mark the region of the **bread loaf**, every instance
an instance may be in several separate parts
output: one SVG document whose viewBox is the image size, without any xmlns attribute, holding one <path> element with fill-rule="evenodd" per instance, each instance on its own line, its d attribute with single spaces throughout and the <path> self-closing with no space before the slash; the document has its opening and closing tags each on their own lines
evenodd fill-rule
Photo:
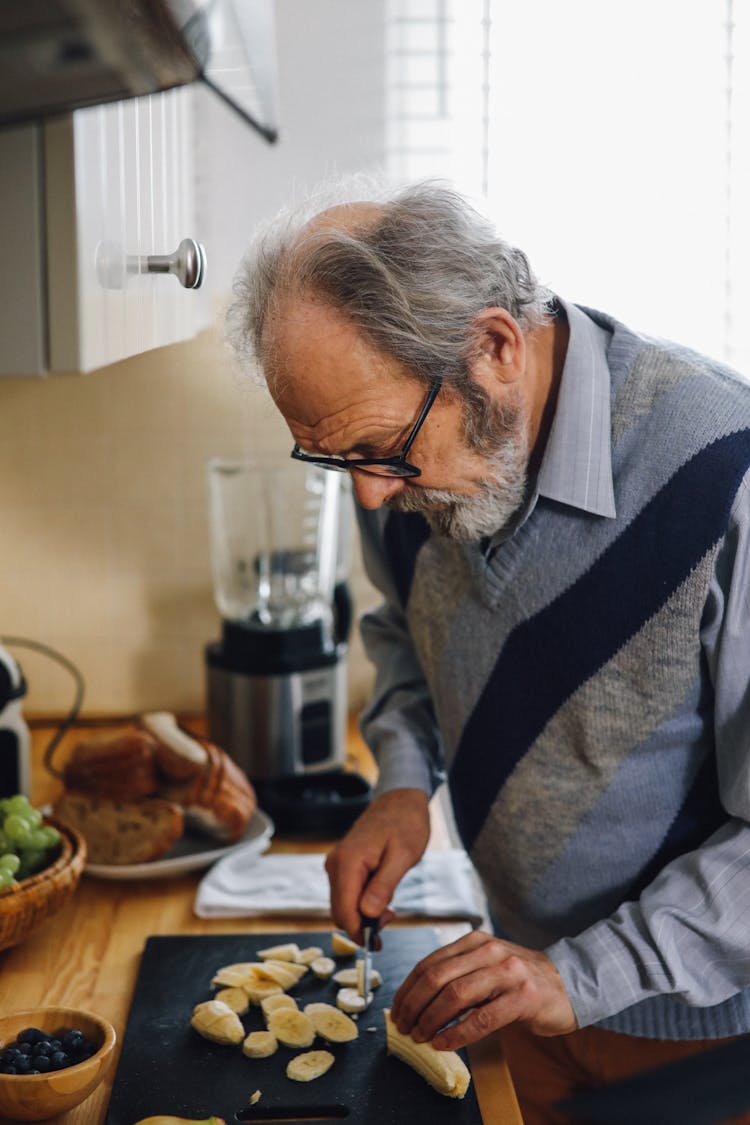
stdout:
<svg viewBox="0 0 750 1125">
<path fill-rule="evenodd" d="M 64 785 L 69 789 L 119 801 L 131 801 L 155 795 L 160 785 L 156 761 L 157 742 L 145 731 L 129 730 L 116 735 L 108 734 L 91 736 L 76 746 L 64 768 Z"/>
<path fill-rule="evenodd" d="M 57 817 L 80 831 L 86 840 L 88 859 L 92 864 L 115 865 L 138 864 L 161 858 L 183 834 L 184 818 L 181 808 L 172 802 L 156 797 L 143 798 L 136 801 L 121 801 L 80 792 L 65 791 L 55 805 L 54 810 Z"/>
</svg>

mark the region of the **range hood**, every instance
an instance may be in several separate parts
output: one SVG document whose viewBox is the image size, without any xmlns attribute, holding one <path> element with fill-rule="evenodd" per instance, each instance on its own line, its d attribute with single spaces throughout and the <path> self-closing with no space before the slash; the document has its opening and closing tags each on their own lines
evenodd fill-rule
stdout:
<svg viewBox="0 0 750 1125">
<path fill-rule="evenodd" d="M 0 127 L 39 120 L 79 108 L 157 92 L 201 80 L 269 142 L 277 138 L 275 49 L 273 0 L 2 0 L 0 7 Z"/>
</svg>

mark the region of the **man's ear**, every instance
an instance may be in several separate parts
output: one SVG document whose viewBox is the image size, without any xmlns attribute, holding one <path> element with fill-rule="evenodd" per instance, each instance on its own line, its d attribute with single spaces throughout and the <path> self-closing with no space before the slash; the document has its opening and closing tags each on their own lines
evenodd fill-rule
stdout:
<svg viewBox="0 0 750 1125">
<path fill-rule="evenodd" d="M 488 389 L 494 383 L 510 384 L 521 378 L 525 367 L 526 347 L 524 335 L 518 323 L 507 310 L 499 307 L 484 309 L 473 321 L 474 343 L 470 364 L 472 375 Z"/>
</svg>

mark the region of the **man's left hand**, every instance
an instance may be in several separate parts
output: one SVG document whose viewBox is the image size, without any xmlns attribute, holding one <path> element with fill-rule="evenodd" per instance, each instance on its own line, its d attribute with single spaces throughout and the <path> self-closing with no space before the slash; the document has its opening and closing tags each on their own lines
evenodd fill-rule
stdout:
<svg viewBox="0 0 750 1125">
<path fill-rule="evenodd" d="M 453 1050 L 481 1039 L 491 1032 L 516 1021 L 524 1022 L 534 1033 L 544 1036 L 563 1034 L 577 1029 L 575 1015 L 556 967 L 546 954 L 504 941 L 479 931 L 475 931 L 429 955 L 417 964 L 399 988 L 394 998 L 391 1014 L 400 1032 L 411 1035 L 418 1042 L 430 1041 L 440 1050 Z M 452 1027 L 444 1026 L 460 1017 L 464 1017 Z"/>
</svg>

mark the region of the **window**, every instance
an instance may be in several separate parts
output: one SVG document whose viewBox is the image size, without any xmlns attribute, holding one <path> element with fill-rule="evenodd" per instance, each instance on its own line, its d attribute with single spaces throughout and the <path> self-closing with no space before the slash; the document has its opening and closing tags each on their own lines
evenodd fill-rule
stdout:
<svg viewBox="0 0 750 1125">
<path fill-rule="evenodd" d="M 388 167 L 398 181 L 437 175 L 451 180 L 490 212 L 503 235 L 524 249 L 542 280 L 565 297 L 603 309 L 641 330 L 677 340 L 723 359 L 750 375 L 750 4 L 732 0 L 630 0 L 626 5 L 602 0 L 388 0 Z"/>
</svg>

